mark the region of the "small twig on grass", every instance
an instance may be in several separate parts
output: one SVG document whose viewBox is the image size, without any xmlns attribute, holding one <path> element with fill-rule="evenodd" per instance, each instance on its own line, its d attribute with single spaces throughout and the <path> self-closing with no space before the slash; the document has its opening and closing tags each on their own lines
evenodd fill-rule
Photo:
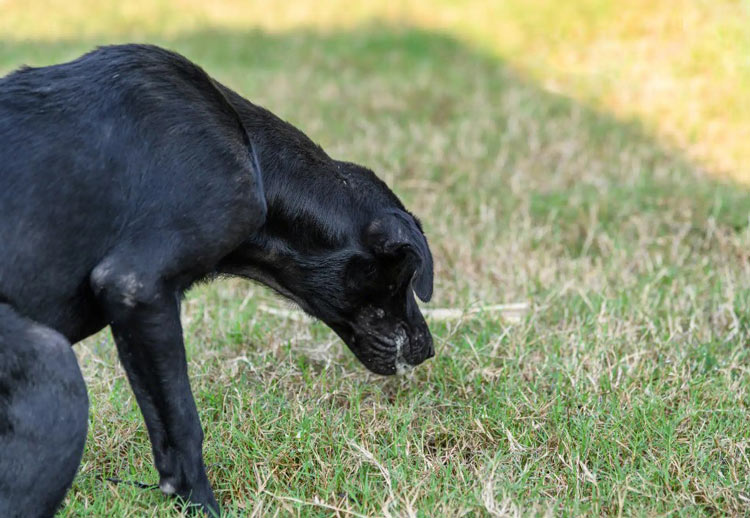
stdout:
<svg viewBox="0 0 750 518">
<path fill-rule="evenodd" d="M 290 319 L 290 320 L 295 321 L 309 321 L 313 319 L 301 311 L 281 309 L 282 308 L 276 308 L 261 304 L 257 309 L 265 313 Z"/>
<path fill-rule="evenodd" d="M 366 460 L 372 464 L 380 471 L 388 490 L 389 495 L 393 501 L 395 500 L 391 478 L 389 471 L 380 463 L 370 451 L 353 441 L 349 441 L 349 445 L 363 456 Z"/>
<path fill-rule="evenodd" d="M 449 308 L 424 309 L 424 316 L 433 320 L 442 321 L 457 320 L 469 316 L 487 313 L 493 314 L 497 313 L 505 319 L 511 322 L 520 322 L 529 308 L 529 304 L 525 302 L 520 303 L 500 304 L 475 307 L 467 309 Z"/>
</svg>

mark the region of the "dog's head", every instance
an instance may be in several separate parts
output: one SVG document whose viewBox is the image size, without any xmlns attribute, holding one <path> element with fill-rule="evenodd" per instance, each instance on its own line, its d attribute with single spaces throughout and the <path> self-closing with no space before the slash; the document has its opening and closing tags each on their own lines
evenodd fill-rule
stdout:
<svg viewBox="0 0 750 518">
<path fill-rule="evenodd" d="M 431 298 L 433 286 L 433 266 L 431 253 L 419 222 L 409 213 L 400 209 L 393 209 L 382 213 L 362 229 L 357 250 L 348 257 L 340 273 L 346 303 L 338 315 L 333 315 L 328 324 L 344 341 L 366 367 L 378 374 L 399 373 L 421 363 L 434 355 L 432 338 L 427 325 L 414 298 L 414 293 L 425 302 Z"/>
<path fill-rule="evenodd" d="M 396 196 L 370 171 L 355 165 L 337 162 L 333 173 L 322 179 L 313 172 L 298 183 L 280 185 L 264 178 L 269 208 L 267 221 L 263 228 L 230 257 L 225 270 L 255 279 L 295 302 L 308 313 L 324 322 L 338 334 L 362 363 L 373 372 L 386 375 L 401 372 L 419 364 L 434 355 L 432 337 L 415 299 L 415 294 L 425 302 L 431 298 L 433 287 L 433 259 L 419 221 L 406 210 Z"/>
</svg>

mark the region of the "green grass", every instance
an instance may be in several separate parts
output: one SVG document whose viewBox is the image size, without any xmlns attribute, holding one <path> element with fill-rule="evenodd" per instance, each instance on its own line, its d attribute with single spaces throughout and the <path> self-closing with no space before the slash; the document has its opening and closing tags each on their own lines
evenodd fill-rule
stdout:
<svg viewBox="0 0 750 518">
<path fill-rule="evenodd" d="M 750 508 L 750 193 L 739 185 L 708 180 L 679 150 L 663 146 L 636 120 L 623 120 L 547 90 L 495 55 L 439 32 L 375 22 L 348 29 L 266 31 L 221 28 L 141 35 L 139 39 L 164 44 L 201 63 L 209 73 L 299 126 L 335 156 L 373 167 L 423 220 L 437 263 L 434 308 L 525 301 L 532 305 L 522 323 L 508 323 L 486 314 L 460 321 L 432 322 L 438 355 L 408 377 L 381 378 L 368 374 L 325 326 L 277 317 L 258 310 L 259 305 L 284 305 L 265 290 L 239 281 L 224 281 L 192 290 L 183 309 L 192 383 L 206 433 L 205 457 L 217 496 L 226 510 L 242 516 L 462 516 L 551 515 L 692 516 L 747 515 Z M 76 346 L 91 392 L 91 425 L 82 467 L 60 516 L 180 516 L 176 505 L 158 492 L 105 482 L 106 477 L 156 483 L 144 426 L 107 332 Z M 107 38 L 94 35 L 77 38 L 0 41 L 0 72 L 25 63 L 38 65 L 72 58 Z"/>
</svg>

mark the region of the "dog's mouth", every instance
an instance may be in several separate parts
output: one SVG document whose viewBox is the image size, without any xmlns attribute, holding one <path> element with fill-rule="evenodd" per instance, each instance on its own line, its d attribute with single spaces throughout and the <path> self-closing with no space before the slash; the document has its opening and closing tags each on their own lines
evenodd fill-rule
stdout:
<svg viewBox="0 0 750 518">
<path fill-rule="evenodd" d="M 404 326 L 398 326 L 391 334 L 377 333 L 370 329 L 358 329 L 349 325 L 345 326 L 331 326 L 365 367 L 373 373 L 381 375 L 399 375 L 407 373 L 415 367 L 433 355 L 431 344 L 431 339 L 428 347 L 414 355 L 412 344 Z"/>
</svg>

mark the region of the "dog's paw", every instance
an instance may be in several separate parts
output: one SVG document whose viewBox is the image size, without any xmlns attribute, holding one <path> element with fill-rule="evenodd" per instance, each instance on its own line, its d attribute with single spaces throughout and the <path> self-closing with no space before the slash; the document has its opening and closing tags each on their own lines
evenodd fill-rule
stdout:
<svg viewBox="0 0 750 518">
<path fill-rule="evenodd" d="M 172 495 L 176 493 L 176 488 L 174 484 L 170 480 L 166 479 L 162 479 L 159 484 L 159 489 L 166 495 Z"/>
</svg>

